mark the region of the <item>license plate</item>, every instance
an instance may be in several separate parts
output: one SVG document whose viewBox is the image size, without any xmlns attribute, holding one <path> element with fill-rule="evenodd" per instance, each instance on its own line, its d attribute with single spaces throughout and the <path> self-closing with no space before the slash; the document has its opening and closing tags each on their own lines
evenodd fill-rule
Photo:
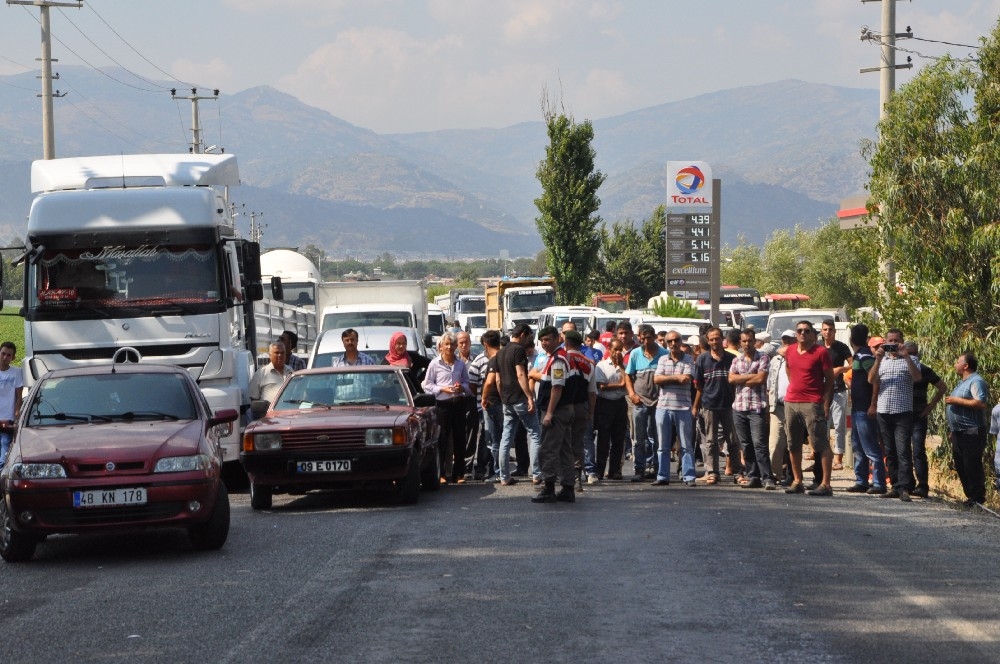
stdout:
<svg viewBox="0 0 1000 664">
<path fill-rule="evenodd" d="M 145 505 L 147 501 L 147 489 L 141 488 L 127 488 L 103 490 L 77 491 L 73 493 L 73 507 L 78 508 L 89 508 L 112 507 L 136 505 Z"/>
<path fill-rule="evenodd" d="M 327 460 L 325 461 L 301 461 L 297 463 L 297 471 L 303 473 L 349 472 L 351 469 L 351 460 Z"/>
</svg>

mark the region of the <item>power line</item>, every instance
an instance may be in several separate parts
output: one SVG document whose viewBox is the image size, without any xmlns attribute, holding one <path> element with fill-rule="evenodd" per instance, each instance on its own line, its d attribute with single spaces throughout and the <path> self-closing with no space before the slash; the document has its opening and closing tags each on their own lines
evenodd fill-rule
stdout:
<svg viewBox="0 0 1000 664">
<path fill-rule="evenodd" d="M 121 63 L 104 50 L 79 27 L 72 20 L 60 7 L 58 10 L 65 20 L 71 24 L 77 31 L 101 53 L 111 61 L 125 71 L 146 83 L 160 88 L 165 91 L 167 88 L 147 79 L 133 71 Z"/>
<path fill-rule="evenodd" d="M 129 42 L 116 31 L 93 7 L 93 1 L 84 6 L 92 11 L 105 26 L 123 43 L 130 48 L 133 52 L 158 71 L 173 80 L 184 85 L 186 87 L 193 87 L 192 84 L 182 81 L 178 79 L 158 66 L 147 58 L 140 52 Z"/>
</svg>

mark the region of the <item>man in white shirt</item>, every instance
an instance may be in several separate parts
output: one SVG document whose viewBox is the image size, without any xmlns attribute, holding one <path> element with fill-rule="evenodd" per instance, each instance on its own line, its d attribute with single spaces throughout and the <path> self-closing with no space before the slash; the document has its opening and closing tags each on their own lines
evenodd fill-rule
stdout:
<svg viewBox="0 0 1000 664">
<path fill-rule="evenodd" d="M 2 468 L 6 460 L 12 437 L 12 430 L 15 422 L 19 415 L 22 403 L 23 375 L 20 367 L 12 365 L 16 352 L 16 345 L 8 340 L 0 344 L 0 425 L 11 427 L 9 431 L 0 432 L 0 468 Z"/>
<path fill-rule="evenodd" d="M 276 341 L 269 345 L 269 355 L 270 363 L 256 371 L 250 382 L 250 395 L 252 400 L 264 400 L 270 402 L 277 394 L 286 377 L 293 373 L 292 368 L 285 363 L 286 351 L 284 343 Z"/>
</svg>

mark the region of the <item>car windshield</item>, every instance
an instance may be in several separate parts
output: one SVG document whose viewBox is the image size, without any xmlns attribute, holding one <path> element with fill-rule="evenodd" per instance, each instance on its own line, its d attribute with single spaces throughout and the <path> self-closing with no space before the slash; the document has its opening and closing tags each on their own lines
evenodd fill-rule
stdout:
<svg viewBox="0 0 1000 664">
<path fill-rule="evenodd" d="M 406 389 L 400 384 L 397 372 L 393 370 L 380 371 L 336 372 L 294 375 L 286 384 L 274 404 L 274 410 L 296 410 L 339 406 L 377 404 L 382 405 L 408 405 Z"/>
<path fill-rule="evenodd" d="M 409 312 L 389 310 L 390 311 L 367 311 L 363 312 L 353 311 L 326 313 L 323 317 L 323 330 L 343 328 L 354 328 L 372 326 L 384 326 L 400 328 L 408 328 L 415 327 L 413 319 Z"/>
<path fill-rule="evenodd" d="M 29 405 L 28 426 L 44 426 L 116 421 L 149 420 L 191 420 L 197 418 L 197 410 L 191 394 L 181 375 L 167 373 L 112 373 L 105 374 L 57 377 L 44 379 Z"/>
</svg>

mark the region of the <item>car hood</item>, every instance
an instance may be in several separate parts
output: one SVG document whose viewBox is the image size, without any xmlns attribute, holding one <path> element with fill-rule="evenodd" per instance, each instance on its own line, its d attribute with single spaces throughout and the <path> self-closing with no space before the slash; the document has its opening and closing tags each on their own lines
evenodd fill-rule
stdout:
<svg viewBox="0 0 1000 664">
<path fill-rule="evenodd" d="M 319 408 L 297 411 L 281 411 L 269 412 L 267 416 L 251 424 L 251 430 L 263 427 L 302 427 L 307 428 L 324 427 L 347 428 L 370 428 L 403 426 L 413 411 L 409 406 L 390 407 L 378 406 L 366 406 L 360 407 L 353 406 L 349 407 Z"/>
<path fill-rule="evenodd" d="M 22 428 L 17 435 L 23 461 L 35 462 L 112 457 L 121 461 L 138 460 L 195 454 L 198 450 L 204 426 L 200 420 L 186 421 L 122 422 Z"/>
</svg>

